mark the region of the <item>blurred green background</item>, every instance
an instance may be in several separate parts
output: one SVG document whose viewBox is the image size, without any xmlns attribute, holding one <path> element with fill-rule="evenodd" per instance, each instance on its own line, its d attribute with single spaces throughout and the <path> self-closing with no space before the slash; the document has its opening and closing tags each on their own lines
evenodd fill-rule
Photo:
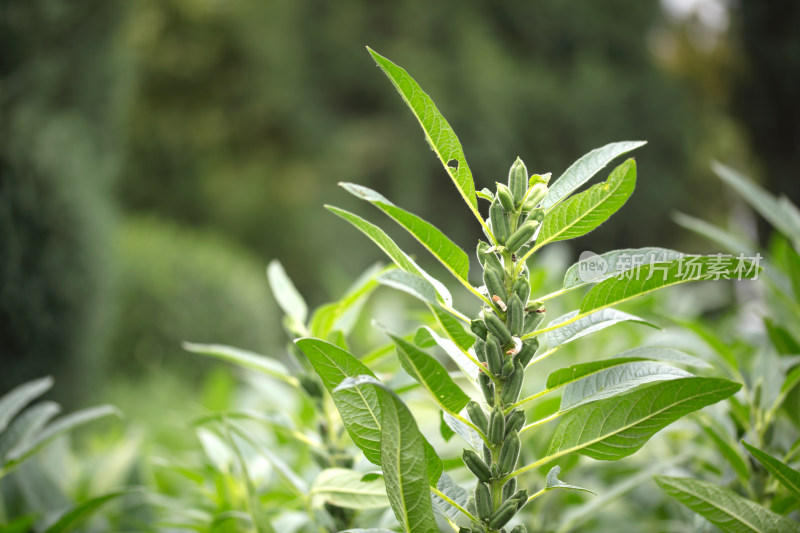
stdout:
<svg viewBox="0 0 800 533">
<path fill-rule="evenodd" d="M 341 180 L 366 184 L 435 223 L 468 249 L 478 226 L 470 220 L 410 114 L 365 51 L 366 44 L 407 68 L 436 101 L 461 138 L 479 189 L 503 178 L 515 156 L 522 156 L 531 171 L 560 173 L 575 159 L 594 147 L 622 139 L 647 139 L 650 145 L 637 153 L 641 176 L 636 196 L 611 223 L 572 245 L 570 254 L 649 244 L 682 248 L 699 246 L 670 220 L 675 209 L 716 220 L 727 215 L 732 199 L 707 168 L 713 157 L 756 177 L 769 189 L 799 200 L 800 106 L 800 4 L 794 1 L 724 0 L 476 2 L 322 2 L 314 0 L 3 0 L 0 9 L 0 393 L 29 378 L 55 372 L 63 400 L 82 403 L 108 394 L 115 385 L 174 374 L 189 388 L 205 374 L 202 362 L 180 350 L 181 340 L 225 343 L 273 354 L 282 341 L 278 315 L 269 296 L 263 267 L 278 257 L 313 307 L 339 292 L 380 253 L 321 207 L 328 202 L 360 210 L 335 184 Z"/>
</svg>

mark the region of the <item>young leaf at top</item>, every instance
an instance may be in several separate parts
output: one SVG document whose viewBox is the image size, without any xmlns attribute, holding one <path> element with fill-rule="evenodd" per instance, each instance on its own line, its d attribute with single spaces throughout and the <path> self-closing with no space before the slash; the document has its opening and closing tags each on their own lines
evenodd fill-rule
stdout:
<svg viewBox="0 0 800 533">
<path fill-rule="evenodd" d="M 339 183 L 345 190 L 357 197 L 373 204 L 402 226 L 435 256 L 450 272 L 461 280 L 468 283 L 469 265 L 469 259 L 466 253 L 462 250 L 437 228 L 428 222 L 413 214 L 395 205 L 379 193 L 366 187 L 350 183 Z"/>
<path fill-rule="evenodd" d="M 736 533 L 800 533 L 800 524 L 783 517 L 756 503 L 742 497 L 732 491 L 702 480 L 657 475 L 653 478 L 663 490 L 683 504 L 702 516 L 725 532 Z"/>
<path fill-rule="evenodd" d="M 285 313 L 287 315 L 301 324 L 305 323 L 308 311 L 306 303 L 293 284 L 280 262 L 274 260 L 268 265 L 267 272 L 268 280 L 274 296 L 279 305 Z"/>
<path fill-rule="evenodd" d="M 800 473 L 769 454 L 743 441 L 743 445 L 777 480 L 790 491 L 794 498 L 800 500 Z"/>
<path fill-rule="evenodd" d="M 324 385 L 332 397 L 344 424 L 354 443 L 361 449 L 368 460 L 377 465 L 381 464 L 380 440 L 381 436 L 381 415 L 375 386 L 357 385 L 346 389 L 336 390 L 338 385 L 347 378 L 353 378 L 363 375 L 375 377 L 370 369 L 346 351 L 330 343 L 315 338 L 305 338 L 295 341 L 297 345 L 309 359 Z"/>
<path fill-rule="evenodd" d="M 372 388 L 378 398 L 381 414 L 381 438 L 380 445 L 382 470 L 384 475 L 388 499 L 397 518 L 406 533 L 435 533 L 439 531 L 434 518 L 429 486 L 435 486 L 441 474 L 441 463 L 430 445 L 420 432 L 412 415 L 403 402 L 391 391 L 370 375 L 344 380 L 336 390 L 340 392 L 353 387 L 365 387 Z M 438 472 L 432 476 L 431 465 L 438 462 Z"/>
<path fill-rule="evenodd" d="M 369 238 L 385 252 L 399 268 L 409 273 L 423 277 L 433 285 L 443 302 L 447 305 L 452 305 L 452 298 L 446 287 L 419 267 L 383 230 L 360 217 L 347 211 L 326 204 L 327 209 L 354 226 Z"/>
<path fill-rule="evenodd" d="M 660 263 L 649 264 L 633 269 L 622 275 L 608 279 L 594 286 L 584 297 L 580 306 L 580 315 L 582 315 L 618 304 L 659 289 L 688 282 L 721 279 L 751 279 L 756 277 L 761 269 L 749 261 L 733 257 L 701 256 L 692 256 L 687 258 Z"/>
<path fill-rule="evenodd" d="M 636 179 L 636 165 L 634 159 L 629 159 L 613 170 L 607 181 L 595 185 L 583 192 L 575 195 L 552 209 L 545 217 L 538 235 L 535 248 L 539 248 L 548 243 L 579 237 L 595 229 L 622 207 L 634 190 Z"/>
<path fill-rule="evenodd" d="M 442 164 L 471 210 L 483 225 L 483 220 L 477 209 L 477 201 L 474 182 L 471 171 L 468 165 L 460 142 L 449 124 L 439 111 L 431 99 L 405 70 L 372 50 L 368 48 L 369 53 L 391 81 L 415 116 L 422 127 L 427 141 L 440 160 Z"/>
<path fill-rule="evenodd" d="M 456 384 L 452 379 L 445 368 L 434 358 L 398 336 L 390 335 L 397 348 L 397 353 L 403 368 L 427 390 L 428 390 L 435 400 L 444 410 L 458 414 L 466 405 L 470 399 Z"/>
<path fill-rule="evenodd" d="M 583 405 L 566 414 L 555 431 L 546 458 L 541 460 L 543 464 L 567 454 L 576 452 L 600 460 L 617 460 L 632 454 L 639 449 L 656 433 L 682 416 L 729 397 L 739 389 L 742 385 L 727 380 L 715 378 L 688 377 L 668 381 L 658 382 L 615 397 Z"/>
<path fill-rule="evenodd" d="M 550 185 L 548 194 L 542 202 L 540 206 L 548 210 L 592 178 L 598 172 L 616 158 L 646 144 L 646 141 L 622 141 L 608 144 L 602 147 L 593 150 L 583 156 L 574 163 L 555 181 Z"/>
</svg>

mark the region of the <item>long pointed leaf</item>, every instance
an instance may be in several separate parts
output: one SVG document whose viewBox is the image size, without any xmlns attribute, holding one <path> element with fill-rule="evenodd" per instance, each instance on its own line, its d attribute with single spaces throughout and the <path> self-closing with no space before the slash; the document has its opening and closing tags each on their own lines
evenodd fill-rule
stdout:
<svg viewBox="0 0 800 533">
<path fill-rule="evenodd" d="M 544 218 L 536 243 L 537 248 L 547 243 L 570 239 L 582 236 L 596 228 L 621 208 L 634 190 L 636 179 L 636 167 L 634 159 L 629 159 L 621 165 L 613 170 L 607 181 L 598 184 L 585 191 L 574 196 L 553 208 Z"/>
<path fill-rule="evenodd" d="M 789 490 L 796 499 L 800 500 L 800 473 L 769 454 L 743 441 L 744 446 L 779 482 Z"/>
<path fill-rule="evenodd" d="M 434 358 L 400 337 L 390 335 L 397 347 L 397 354 L 404 369 L 428 391 L 442 408 L 452 413 L 459 413 L 471 399 L 456 384 L 449 375 L 446 369 Z"/>
<path fill-rule="evenodd" d="M 389 256 L 399 268 L 409 273 L 421 276 L 430 282 L 436 289 L 443 302 L 448 305 L 452 305 L 452 297 L 444 285 L 420 268 L 382 229 L 358 216 L 345 210 L 333 206 L 325 205 L 327 209 L 348 222 L 361 231 Z"/>
<path fill-rule="evenodd" d="M 586 257 L 582 254 L 581 260 L 569 267 L 565 274 L 563 284 L 563 289 L 570 289 L 590 283 L 598 283 L 604 280 L 636 267 L 653 262 L 662 262 L 680 258 L 681 253 L 673 250 L 655 247 L 646 247 L 635 249 L 622 249 L 604 253 L 599 255 L 591 254 Z"/>
<path fill-rule="evenodd" d="M 294 319 L 299 323 L 304 324 L 306 320 L 308 312 L 307 304 L 297 290 L 280 262 L 274 260 L 267 266 L 267 274 L 270 286 L 273 292 L 274 297 L 286 315 Z"/>
<path fill-rule="evenodd" d="M 668 494 L 724 531 L 731 533 L 800 533 L 800 525 L 740 496 L 732 491 L 707 482 L 694 479 L 664 476 L 653 476 L 657 484 Z"/>
<path fill-rule="evenodd" d="M 608 144 L 602 147 L 593 150 L 586 154 L 576 161 L 550 186 L 548 194 L 540 205 L 546 210 L 559 202 L 592 178 L 595 174 L 606 166 L 617 157 L 644 145 L 647 141 L 622 141 Z"/>
<path fill-rule="evenodd" d="M 474 181 L 460 142 L 452 128 L 429 97 L 409 74 L 402 68 L 368 48 L 369 52 L 378 65 L 389 78 L 419 122 L 431 147 L 438 157 L 465 201 L 476 216 L 481 218 L 478 212 Z"/>
<path fill-rule="evenodd" d="M 428 222 L 413 214 L 395 205 L 376 191 L 363 186 L 350 183 L 339 183 L 343 188 L 354 196 L 369 202 L 381 210 L 403 227 L 413 236 L 452 273 L 462 280 L 468 282 L 469 266 L 469 259 L 466 253 L 454 243 L 440 230 Z"/>
<path fill-rule="evenodd" d="M 603 309 L 572 322 L 569 321 L 578 315 L 578 311 L 573 311 L 551 321 L 546 329 L 554 328 L 545 333 L 545 344 L 548 351 L 578 339 L 621 322 L 635 322 L 657 328 L 659 327 L 650 322 L 637 316 L 613 309 Z M 562 323 L 567 323 L 562 327 L 555 327 Z"/>
<path fill-rule="evenodd" d="M 742 385 L 724 379 L 692 377 L 656 383 L 616 397 L 584 405 L 566 414 L 555 431 L 548 452 L 547 462 L 567 454 L 576 452 L 600 460 L 616 460 L 630 455 L 639 449 L 656 433 L 671 423 L 685 415 L 726 398 L 735 393 Z"/>
<path fill-rule="evenodd" d="M 229 346 L 214 344 L 206 344 L 183 342 L 183 348 L 187 351 L 233 363 L 242 367 L 258 371 L 295 387 L 299 387 L 299 382 L 281 362 L 263 355 Z"/>
</svg>

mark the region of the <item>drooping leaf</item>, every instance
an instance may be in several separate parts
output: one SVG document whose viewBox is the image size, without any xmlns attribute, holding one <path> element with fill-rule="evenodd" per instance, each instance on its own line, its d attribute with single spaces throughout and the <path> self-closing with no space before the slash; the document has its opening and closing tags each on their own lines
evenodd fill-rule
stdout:
<svg viewBox="0 0 800 533">
<path fill-rule="evenodd" d="M 385 485 L 382 476 L 368 481 L 363 480 L 363 473 L 348 469 L 340 468 L 330 468 L 320 472 L 315 479 L 309 492 L 313 502 L 321 502 L 331 504 L 339 507 L 353 509 L 371 509 L 388 507 L 389 503 L 387 498 Z"/>
<path fill-rule="evenodd" d="M 22 384 L 4 395 L 0 399 L 0 432 L 4 431 L 13 417 L 23 409 L 32 401 L 43 394 L 52 387 L 53 383 L 52 377 L 47 377 L 41 378 Z"/>
<path fill-rule="evenodd" d="M 439 346 L 456 364 L 462 371 L 469 378 L 474 382 L 477 378 L 480 371 L 479 367 L 473 361 L 469 359 L 455 343 L 449 339 L 443 338 L 430 328 L 426 326 L 420 329 L 425 335 L 430 338 L 432 342 Z"/>
<path fill-rule="evenodd" d="M 400 398 L 371 375 L 345 379 L 337 388 L 337 392 L 356 387 L 368 387 L 373 389 L 378 398 L 381 415 L 381 463 L 388 498 L 396 517 L 406 532 L 437 533 L 438 529 L 434 517 L 429 487 L 437 482 L 442 473 L 441 462 L 428 442 L 420 432 L 412 415 Z M 438 466 L 438 473 L 432 469 L 431 465 Z"/>
<path fill-rule="evenodd" d="M 371 203 L 380 209 L 404 228 L 413 236 L 453 274 L 463 281 L 468 282 L 469 266 L 469 259 L 466 253 L 462 250 L 437 228 L 428 222 L 413 214 L 395 205 L 374 190 L 360 185 L 349 183 L 339 183 L 345 190 L 357 197 Z"/>
<path fill-rule="evenodd" d="M 622 141 L 608 144 L 602 147 L 592 150 L 573 163 L 561 176 L 550 185 L 548 194 L 540 205 L 547 210 L 559 202 L 592 178 L 598 172 L 616 158 L 646 144 L 646 141 Z"/>
<path fill-rule="evenodd" d="M 546 482 L 545 491 L 556 489 L 572 490 L 586 492 L 597 495 L 594 492 L 588 489 L 573 485 L 567 484 L 558 479 L 561 470 L 561 466 L 553 466 L 548 473 L 546 477 Z"/>
<path fill-rule="evenodd" d="M 793 469 L 780 460 L 765 452 L 745 442 L 742 442 L 745 448 L 786 488 L 790 491 L 794 498 L 800 500 L 800 472 Z"/>
<path fill-rule="evenodd" d="M 66 512 L 52 525 L 46 531 L 46 533 L 64 533 L 74 531 L 87 520 L 105 504 L 130 492 L 130 490 L 120 490 L 84 500 Z"/>
<path fill-rule="evenodd" d="M 701 360 L 675 349 L 652 346 L 644 346 L 625 351 L 610 359 L 577 364 L 554 371 L 548 377 L 546 386 L 548 390 L 553 390 L 601 371 L 624 364 L 640 361 L 657 360 L 666 361 L 679 364 L 694 366 L 700 368 L 711 368 L 708 364 Z"/>
<path fill-rule="evenodd" d="M 581 254 L 581 260 L 569 267 L 564 276 L 563 288 L 568 289 L 591 283 L 597 283 L 625 271 L 653 262 L 662 262 L 680 258 L 680 252 L 669 249 L 654 247 L 647 247 L 635 249 L 620 249 L 598 255 L 592 254 L 586 257 Z"/>
<path fill-rule="evenodd" d="M 567 410 L 588 403 L 618 395 L 647 383 L 689 377 L 693 375 L 675 367 L 652 361 L 639 361 L 626 363 L 599 371 L 567 385 L 562 394 L 560 410 Z"/>
<path fill-rule="evenodd" d="M 338 385 L 346 379 L 365 375 L 375 377 L 370 369 L 352 355 L 335 345 L 318 339 L 305 338 L 297 340 L 296 344 L 308 358 L 328 391 L 332 396 L 346 429 L 354 442 L 362 451 L 367 459 L 377 466 L 381 464 L 380 442 L 381 428 L 381 414 L 375 387 L 366 385 L 358 385 L 336 391 Z"/>
<path fill-rule="evenodd" d="M 443 409 L 452 413 L 457 413 L 464 408 L 470 399 L 454 382 L 444 367 L 434 358 L 398 336 L 390 335 L 397 347 L 397 353 L 403 368 L 429 392 Z"/>
<path fill-rule="evenodd" d="M 560 327 L 546 332 L 544 338 L 547 349 L 551 350 L 578 339 L 621 322 L 635 322 L 650 326 L 658 329 L 658 327 L 645 319 L 613 309 L 603 309 Z M 568 321 L 578 315 L 578 311 L 572 311 L 552 321 L 547 325 L 547 329 Z"/>
<path fill-rule="evenodd" d="M 636 166 L 633 159 L 629 159 L 621 165 L 613 170 L 607 181 L 595 185 L 583 192 L 575 195 L 553 208 L 544 218 L 535 245 L 540 248 L 543 244 L 579 237 L 593 230 L 615 213 L 623 205 L 634 190 L 636 179 Z"/>
<path fill-rule="evenodd" d="M 368 48 L 369 52 L 379 66 L 389 78 L 419 122 L 425 134 L 426 139 L 456 186 L 462 197 L 476 216 L 480 217 L 477 210 L 477 201 L 473 177 L 463 152 L 460 142 L 449 124 L 439 111 L 429 96 L 425 93 L 411 76 L 402 68 Z"/>
<path fill-rule="evenodd" d="M 616 305 L 659 289 L 688 282 L 721 279 L 753 279 L 761 269 L 748 260 L 722 256 L 690 256 L 692 257 L 667 262 L 644 265 L 620 276 L 608 279 L 594 286 L 583 298 L 579 310 L 581 315 Z"/>
<path fill-rule="evenodd" d="M 182 347 L 187 351 L 233 363 L 242 367 L 255 370 L 295 387 L 299 387 L 299 382 L 283 364 L 277 360 L 260 354 L 225 345 L 184 342 Z"/>
<path fill-rule="evenodd" d="M 657 484 L 668 494 L 724 531 L 731 533 L 796 533 L 800 531 L 800 525 L 769 510 L 725 488 L 701 480 L 657 475 L 653 477 Z"/>
<path fill-rule="evenodd" d="M 448 305 L 452 305 L 452 297 L 444 285 L 419 267 L 405 252 L 401 250 L 393 240 L 379 227 L 350 212 L 326 204 L 325 208 L 351 224 L 362 232 L 384 251 L 400 269 L 415 275 L 421 276 L 430 282 L 436 289 L 443 302 Z"/>
<path fill-rule="evenodd" d="M 392 270 L 381 275 L 376 279 L 380 284 L 402 291 L 426 303 L 437 304 L 437 294 L 435 288 L 425 279 L 421 276 L 400 270 Z"/>
<path fill-rule="evenodd" d="M 268 280 L 274 296 L 277 302 L 285 314 L 301 324 L 305 323 L 308 312 L 307 304 L 297 290 L 280 262 L 274 260 L 269 263 L 267 270 Z"/>
<path fill-rule="evenodd" d="M 565 414 L 554 433 L 548 452 L 548 462 L 564 455 L 577 452 L 599 460 L 616 460 L 630 455 L 639 449 L 658 431 L 685 415 L 726 398 L 735 393 L 742 385 L 727 380 L 715 378 L 690 377 L 655 383 L 629 392 L 623 395 L 583 405 Z"/>
<path fill-rule="evenodd" d="M 431 309 L 442 328 L 450 339 L 458 346 L 464 350 L 468 350 L 475 342 L 475 336 L 466 330 L 458 320 L 449 313 L 438 306 L 431 306 Z"/>
</svg>

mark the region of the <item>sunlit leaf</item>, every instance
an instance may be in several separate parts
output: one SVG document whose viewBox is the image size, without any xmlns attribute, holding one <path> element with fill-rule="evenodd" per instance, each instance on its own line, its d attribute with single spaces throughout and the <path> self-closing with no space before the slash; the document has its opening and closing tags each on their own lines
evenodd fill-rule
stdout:
<svg viewBox="0 0 800 533">
<path fill-rule="evenodd" d="M 536 246 L 539 247 L 547 243 L 570 239 L 582 236 L 596 228 L 616 212 L 623 205 L 634 190 L 636 179 L 636 167 L 634 159 L 630 159 L 613 170 L 607 181 L 595 185 L 583 192 L 577 194 L 554 207 L 545 217 L 536 240 Z"/>
<path fill-rule="evenodd" d="M 276 260 L 272 260 L 268 266 L 267 271 L 268 280 L 274 296 L 279 305 L 286 315 L 294 319 L 300 324 L 304 324 L 306 320 L 308 312 L 307 305 L 302 297 L 297 290 L 281 264 Z"/>
<path fill-rule="evenodd" d="M 542 202 L 541 206 L 548 209 L 559 202 L 592 178 L 596 173 L 605 167 L 616 158 L 646 144 L 646 141 L 622 141 L 608 144 L 602 147 L 592 150 L 573 163 L 559 178 L 551 183 L 548 194 Z"/>
<path fill-rule="evenodd" d="M 667 381 L 657 382 L 615 397 L 583 405 L 565 414 L 554 433 L 546 459 L 550 461 L 567 454 L 577 452 L 599 460 L 617 460 L 632 454 L 639 449 L 658 431 L 685 415 L 726 398 L 735 393 L 742 385 L 723 379 L 695 377 L 689 377 Z"/>
</svg>

